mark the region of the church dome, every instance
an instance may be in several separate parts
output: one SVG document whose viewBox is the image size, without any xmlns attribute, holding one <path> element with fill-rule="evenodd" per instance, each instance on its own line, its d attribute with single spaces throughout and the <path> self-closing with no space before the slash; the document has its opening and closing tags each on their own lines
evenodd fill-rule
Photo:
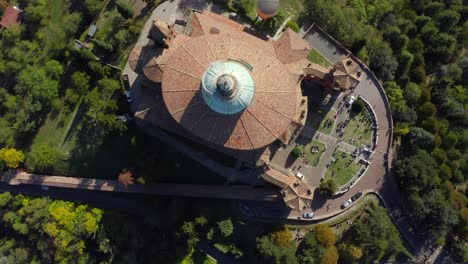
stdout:
<svg viewBox="0 0 468 264">
<path fill-rule="evenodd" d="M 259 16 L 263 19 L 267 19 L 272 17 L 276 15 L 278 13 L 280 6 L 279 0 L 257 0 L 257 12 Z"/>
<path fill-rule="evenodd" d="M 239 113 L 248 107 L 254 96 L 255 86 L 251 75 L 249 71 L 246 67 L 235 61 L 220 61 L 212 63 L 205 72 L 202 78 L 202 96 L 207 105 L 215 112 L 226 115 Z"/>
</svg>

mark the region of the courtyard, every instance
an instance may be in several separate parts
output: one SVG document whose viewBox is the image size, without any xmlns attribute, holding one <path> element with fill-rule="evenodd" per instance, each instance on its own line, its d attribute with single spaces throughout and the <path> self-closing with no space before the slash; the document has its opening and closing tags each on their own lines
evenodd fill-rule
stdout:
<svg viewBox="0 0 468 264">
<path fill-rule="evenodd" d="M 300 173 L 305 176 L 307 183 L 315 188 L 319 187 L 321 180 L 333 180 L 338 188 L 337 192 L 345 191 L 363 175 L 370 163 L 370 158 L 373 152 L 368 152 L 375 147 L 374 140 L 376 128 L 375 120 L 372 116 L 373 113 L 368 105 L 366 106 L 364 100 L 359 99 L 355 102 L 358 106 L 346 104 L 353 92 L 334 93 L 319 87 L 303 87 L 304 94 L 308 94 L 309 106 L 306 124 L 300 136 L 293 145 L 280 150 L 274 155 L 272 163 L 280 166 L 294 174 Z"/>
<path fill-rule="evenodd" d="M 343 151 L 338 150 L 332 159 L 330 165 L 327 170 L 325 176 L 326 180 L 330 179 L 334 180 L 337 186 L 342 186 L 346 184 L 355 176 L 357 172 L 361 169 L 362 165 L 355 161 L 356 158 L 349 154 Z"/>
<path fill-rule="evenodd" d="M 372 136 L 373 124 L 369 112 L 365 109 L 364 109 L 357 113 L 352 111 L 349 118 L 349 122 L 346 126 L 343 132 L 342 140 L 356 147 L 360 147 L 364 146 L 369 147 L 372 142 Z"/>
<path fill-rule="evenodd" d="M 298 144 L 297 148 L 301 150 L 302 158 L 306 160 L 306 164 L 310 165 L 311 166 L 316 166 L 319 162 L 322 155 L 326 149 L 326 145 L 323 143 L 317 140 L 311 140 L 307 138 L 300 138 L 297 142 Z"/>
</svg>

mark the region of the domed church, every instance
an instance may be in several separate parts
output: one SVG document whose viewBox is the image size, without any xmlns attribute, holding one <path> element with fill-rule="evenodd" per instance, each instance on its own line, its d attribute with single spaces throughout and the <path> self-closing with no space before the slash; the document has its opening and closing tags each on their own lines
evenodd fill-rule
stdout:
<svg viewBox="0 0 468 264">
<path fill-rule="evenodd" d="M 300 88 L 301 74 L 294 72 L 297 62 L 306 58 L 312 48 L 298 34 L 287 28 L 278 41 L 259 36 L 243 26 L 223 16 L 205 11 L 201 13 L 195 12 L 182 33 L 176 33 L 174 27 L 161 21 L 155 21 L 149 37 L 153 40 L 153 45 L 135 48 L 129 56 L 130 65 L 134 71 L 145 76 L 142 100 L 135 115 L 138 123 L 153 126 L 182 136 L 239 160 L 252 167 L 259 166 L 269 161 L 271 149 L 292 142 L 300 133 L 307 115 L 307 98 L 303 96 Z"/>
</svg>

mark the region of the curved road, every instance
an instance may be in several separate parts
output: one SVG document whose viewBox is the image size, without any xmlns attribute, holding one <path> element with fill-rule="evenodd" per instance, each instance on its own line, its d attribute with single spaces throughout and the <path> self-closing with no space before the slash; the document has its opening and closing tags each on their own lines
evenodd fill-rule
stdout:
<svg viewBox="0 0 468 264">
<path fill-rule="evenodd" d="M 357 60 L 363 70 L 363 75 L 360 83 L 352 94 L 356 96 L 360 95 L 366 99 L 374 110 L 378 126 L 377 137 L 378 135 L 378 141 L 375 152 L 372 156 L 372 162 L 367 171 L 361 178 L 347 193 L 328 200 L 322 197 L 318 197 L 313 201 L 312 208 L 316 213 L 316 219 L 324 219 L 343 212 L 340 206 L 344 202 L 359 191 L 368 192 L 375 192 L 381 199 L 391 214 L 392 218 L 399 228 L 405 238 L 412 246 L 416 255 L 419 255 L 425 246 L 422 238 L 415 233 L 410 219 L 404 216 L 401 212 L 402 205 L 401 194 L 397 181 L 391 172 L 392 158 L 392 131 L 393 123 L 389 104 L 383 88 L 373 73 L 369 70 L 367 66 L 354 56 L 349 56 Z M 305 38 L 313 48 L 319 45 L 318 50 L 333 49 L 329 52 L 323 52 L 324 57 L 334 63 L 338 61 L 335 50 L 343 50 L 340 44 L 330 36 L 326 36 L 319 41 L 315 38 L 308 38 L 306 33 Z M 297 219 L 297 212 L 296 215 L 290 215 L 290 219 Z M 388 162 L 384 161 L 388 155 Z"/>
</svg>

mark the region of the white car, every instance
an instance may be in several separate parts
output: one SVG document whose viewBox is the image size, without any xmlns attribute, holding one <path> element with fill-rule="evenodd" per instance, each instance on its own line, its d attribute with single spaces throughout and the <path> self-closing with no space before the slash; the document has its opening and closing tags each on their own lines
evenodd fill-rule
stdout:
<svg viewBox="0 0 468 264">
<path fill-rule="evenodd" d="M 304 180 L 305 177 L 302 173 L 298 172 L 297 171 L 296 177 L 302 180 Z"/>
<path fill-rule="evenodd" d="M 310 219 L 314 217 L 314 213 L 312 212 L 306 212 L 303 214 L 303 218 L 309 218 Z"/>
<path fill-rule="evenodd" d="M 349 199 L 345 201 L 342 205 L 342 207 L 343 209 L 349 207 L 351 205 L 352 201 L 353 200 Z"/>
<path fill-rule="evenodd" d="M 351 96 L 348 102 L 348 106 L 351 106 L 354 102 L 356 100 L 355 96 Z"/>
</svg>

